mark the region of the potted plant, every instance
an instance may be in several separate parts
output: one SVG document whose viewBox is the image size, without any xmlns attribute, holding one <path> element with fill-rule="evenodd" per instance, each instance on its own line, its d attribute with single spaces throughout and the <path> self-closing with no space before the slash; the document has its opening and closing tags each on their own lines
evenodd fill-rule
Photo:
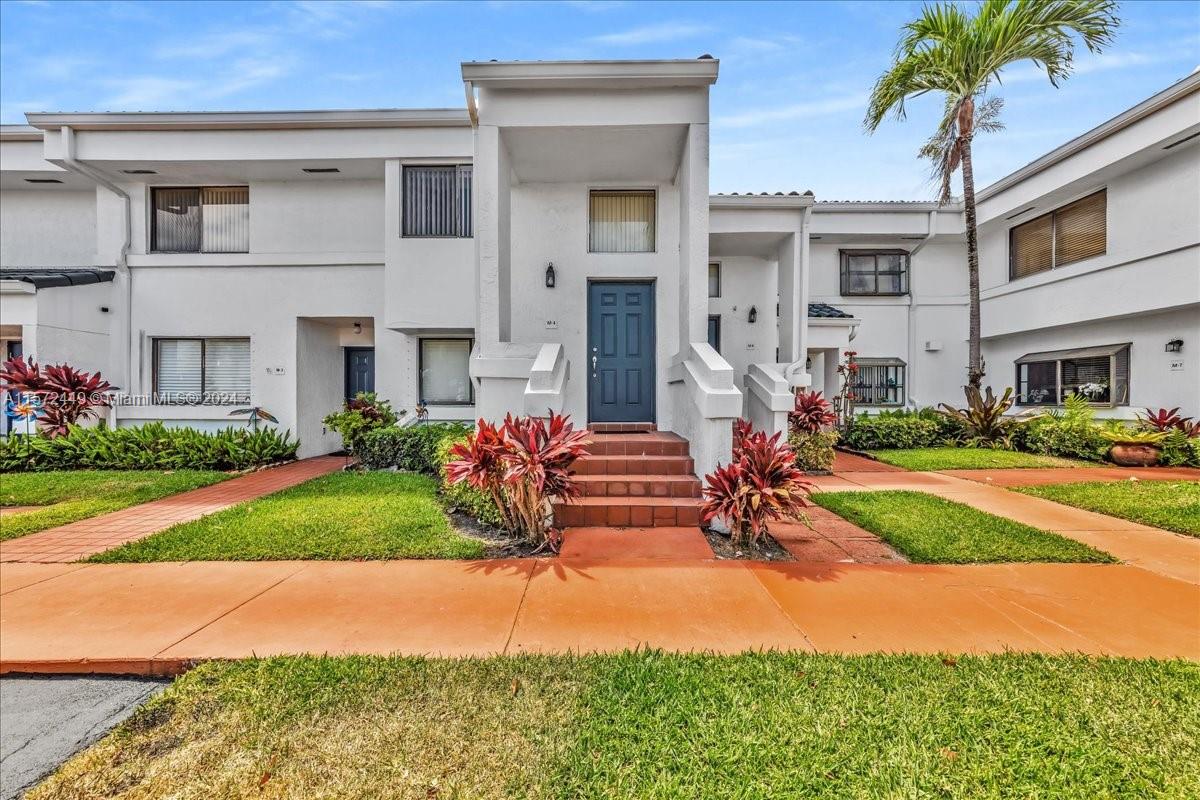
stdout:
<svg viewBox="0 0 1200 800">
<path fill-rule="evenodd" d="M 1128 429 L 1118 423 L 1101 432 L 1102 436 L 1113 444 L 1108 456 L 1116 465 L 1125 466 L 1149 467 L 1157 465 L 1161 457 L 1161 445 L 1168 433 L 1160 431 Z"/>
</svg>

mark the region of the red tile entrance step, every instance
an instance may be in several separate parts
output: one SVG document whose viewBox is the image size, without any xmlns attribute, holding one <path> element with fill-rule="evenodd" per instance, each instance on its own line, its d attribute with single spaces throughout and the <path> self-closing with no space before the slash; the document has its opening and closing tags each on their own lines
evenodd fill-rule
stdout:
<svg viewBox="0 0 1200 800">
<path fill-rule="evenodd" d="M 576 461 L 575 470 L 584 495 L 571 504 L 555 504 L 555 523 L 561 527 L 584 526 L 634 527 L 695 527 L 699 525 L 701 484 L 694 474 L 694 462 L 689 453 L 689 442 L 676 434 L 654 430 L 607 432 L 593 428 L 592 441 L 588 448 L 588 454 Z"/>
</svg>

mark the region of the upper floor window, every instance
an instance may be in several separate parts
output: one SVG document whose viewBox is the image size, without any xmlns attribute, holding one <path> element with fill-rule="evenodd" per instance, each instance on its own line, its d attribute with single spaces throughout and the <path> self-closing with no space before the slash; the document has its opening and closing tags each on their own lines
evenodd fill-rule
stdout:
<svg viewBox="0 0 1200 800">
<path fill-rule="evenodd" d="M 841 295 L 902 295 L 908 292 L 909 253 L 902 250 L 842 250 L 841 255 Z"/>
<path fill-rule="evenodd" d="M 151 251 L 155 252 L 176 253 L 245 253 L 249 251 L 249 189 L 245 186 L 223 186 L 219 187 L 177 187 L 152 189 Z"/>
<path fill-rule="evenodd" d="M 1010 230 L 1010 279 L 1016 279 L 1085 259 L 1104 254 L 1106 250 L 1106 190 L 1102 190 L 1019 225 Z"/>
<path fill-rule="evenodd" d="M 154 392 L 158 402 L 218 404 L 245 403 L 250 401 L 251 380 L 250 338 L 157 338 L 153 340 L 154 364 Z"/>
<path fill-rule="evenodd" d="M 711 298 L 719 298 L 721 295 L 721 264 L 716 262 L 708 264 L 708 296 Z"/>
<path fill-rule="evenodd" d="M 468 238 L 472 236 L 472 165 L 450 165 L 446 166 L 406 166 L 403 170 L 402 213 L 402 235 L 408 237 Z"/>
<path fill-rule="evenodd" d="M 1129 405 L 1129 344 L 1112 345 L 1025 354 L 1016 361 L 1017 405 L 1060 405 L 1070 394 L 1078 394 L 1087 398 L 1090 403 L 1101 405 Z"/>
<path fill-rule="evenodd" d="M 656 194 L 653 190 L 635 191 L 591 190 L 589 200 L 589 253 L 631 253 L 655 251 Z"/>
<path fill-rule="evenodd" d="M 860 405 L 879 406 L 899 406 L 905 403 L 905 391 L 906 363 L 897 358 L 860 358 L 855 361 L 858 367 L 852 387 L 856 403 Z"/>
</svg>

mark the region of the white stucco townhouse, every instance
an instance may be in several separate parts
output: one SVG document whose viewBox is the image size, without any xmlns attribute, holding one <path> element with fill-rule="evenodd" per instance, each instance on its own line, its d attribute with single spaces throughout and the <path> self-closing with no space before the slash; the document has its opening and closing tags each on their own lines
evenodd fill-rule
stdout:
<svg viewBox="0 0 1200 800">
<path fill-rule="evenodd" d="M 688 438 L 701 475 L 728 454 L 732 418 L 748 415 L 759 427 L 782 427 L 796 386 L 835 391 L 840 353 L 856 350 L 867 408 L 912 407 L 960 400 L 966 360 L 966 272 L 961 207 L 923 202 L 822 202 L 809 193 L 709 195 L 709 94 L 718 77 L 716 59 L 671 61 L 463 63 L 466 109 L 207 113 L 29 113 L 27 125 L 0 129 L 0 332 L 6 352 L 98 370 L 139 402 L 114 409 L 115 425 L 157 420 L 200 427 L 229 426 L 232 407 L 263 405 L 299 436 L 305 456 L 340 447 L 320 419 L 356 390 L 373 389 L 409 411 L 422 399 L 436 420 L 560 410 L 589 423 L 650 423 Z M 1086 386 L 1103 413 L 1129 416 L 1141 406 L 1176 405 L 1200 414 L 1200 75 L 1193 75 L 980 192 L 984 347 L 990 384 L 1017 387 L 1024 405 L 1054 405 L 1067 392 Z"/>
</svg>

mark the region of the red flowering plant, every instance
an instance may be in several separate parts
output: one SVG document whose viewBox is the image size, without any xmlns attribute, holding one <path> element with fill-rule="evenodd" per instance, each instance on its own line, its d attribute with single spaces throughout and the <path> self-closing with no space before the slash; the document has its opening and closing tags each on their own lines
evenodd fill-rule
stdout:
<svg viewBox="0 0 1200 800">
<path fill-rule="evenodd" d="M 1182 417 L 1179 413 L 1179 406 L 1171 409 L 1160 408 L 1156 411 L 1146 408 L 1143 422 L 1147 427 L 1160 432 L 1169 432 L 1173 430 L 1180 430 L 1190 437 L 1200 435 L 1200 423 L 1193 422 L 1192 417 Z"/>
<path fill-rule="evenodd" d="M 507 416 L 502 426 L 494 426 L 481 419 L 476 430 L 466 442 L 455 445 L 450 452 L 452 459 L 446 466 L 446 478 L 451 484 L 465 481 L 488 494 L 496 505 L 504 525 L 511 533 L 522 536 L 540 547 L 555 548 L 558 538 L 552 526 L 552 502 L 556 499 L 568 502 L 579 495 L 580 489 L 573 479 L 571 468 L 575 460 L 585 454 L 589 442 L 587 430 L 575 430 L 568 417 L 550 412 L 548 418 Z"/>
<path fill-rule="evenodd" d="M 701 513 L 702 523 L 707 524 L 718 517 L 729 526 L 734 544 L 746 542 L 757 545 L 766 531 L 769 522 L 783 520 L 806 521 L 803 509 L 808 505 L 806 498 L 812 486 L 803 481 L 804 473 L 796 466 L 794 454 L 778 432 L 769 438 L 763 431 L 745 433 L 747 423 L 738 429 L 744 433 L 735 437 L 733 460 L 706 476 Z"/>
<path fill-rule="evenodd" d="M 4 362 L 0 369 L 0 389 L 35 397 L 40 410 L 37 421 L 40 431 L 51 438 L 68 434 L 71 426 L 98 416 L 98 409 L 110 406 L 112 401 L 107 394 L 112 388 L 99 372 L 91 373 L 77 370 L 65 363 L 42 368 L 32 359 L 13 358 Z"/>
</svg>

